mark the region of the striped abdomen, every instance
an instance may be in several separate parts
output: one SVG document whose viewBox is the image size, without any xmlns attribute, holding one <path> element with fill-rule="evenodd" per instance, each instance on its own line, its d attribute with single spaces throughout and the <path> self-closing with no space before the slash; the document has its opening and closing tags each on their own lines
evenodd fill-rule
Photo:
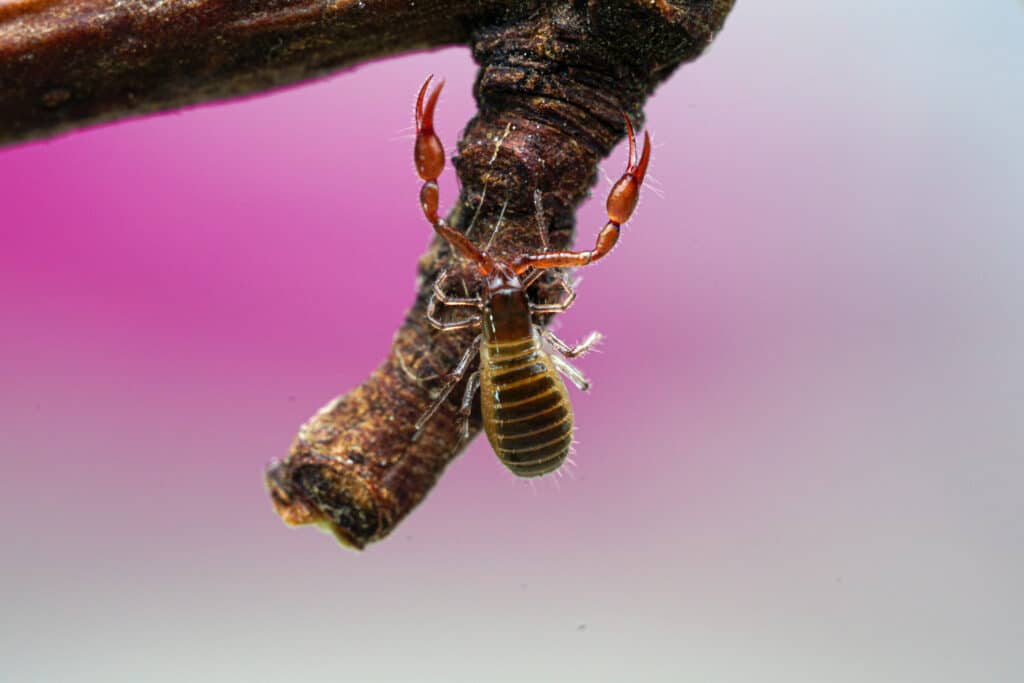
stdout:
<svg viewBox="0 0 1024 683">
<path fill-rule="evenodd" d="M 567 457 L 572 440 L 573 418 L 567 391 L 547 353 L 542 349 L 538 335 L 531 330 L 531 335 L 522 340 L 501 342 L 486 340 L 481 343 L 480 384 L 481 405 L 484 429 L 495 453 L 514 474 L 523 477 L 541 476 L 557 469 Z"/>
</svg>

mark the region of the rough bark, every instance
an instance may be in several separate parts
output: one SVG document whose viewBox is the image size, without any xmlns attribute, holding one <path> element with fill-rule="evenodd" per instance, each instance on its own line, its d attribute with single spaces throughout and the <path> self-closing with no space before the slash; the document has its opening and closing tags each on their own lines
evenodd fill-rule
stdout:
<svg viewBox="0 0 1024 683">
<path fill-rule="evenodd" d="M 622 112 L 641 124 L 644 99 L 680 64 L 697 57 L 721 27 L 734 0 L 597 0 L 555 3 L 440 0 L 317 3 L 309 1 L 147 0 L 9 0 L 0 6 L 0 144 L 112 118 L 262 90 L 308 78 L 376 56 L 443 44 L 468 43 L 481 67 L 474 89 L 480 113 L 467 124 L 454 161 L 462 188 L 447 220 L 479 242 L 486 241 L 503 215 L 491 252 L 500 258 L 541 249 L 545 239 L 553 249 L 566 248 L 573 240 L 574 212 L 596 178 L 597 164 L 624 135 Z M 266 480 L 275 508 L 287 524 L 319 524 L 355 549 L 386 536 L 427 493 L 462 447 L 457 389 L 414 443 L 414 425 L 441 385 L 429 377 L 453 367 L 474 333 L 439 333 L 423 318 L 432 283 L 443 269 L 462 272 L 469 288 L 474 280 L 438 239 L 419 262 L 418 296 L 397 333 L 387 360 L 360 386 L 326 406 L 302 428 L 286 459 L 269 465 Z M 542 301 L 554 293 L 554 274 L 536 285 L 530 296 Z M 540 194 L 543 217 L 537 220 L 534 198 Z"/>
<path fill-rule="evenodd" d="M 499 2 L 492 0 L 127 0 L 0 0 L 0 145 L 48 136 L 71 128 L 213 100 L 251 94 L 313 78 L 376 57 L 443 45 L 465 44 L 471 27 L 483 21 L 504 21 L 532 10 L 536 2 Z"/>
</svg>

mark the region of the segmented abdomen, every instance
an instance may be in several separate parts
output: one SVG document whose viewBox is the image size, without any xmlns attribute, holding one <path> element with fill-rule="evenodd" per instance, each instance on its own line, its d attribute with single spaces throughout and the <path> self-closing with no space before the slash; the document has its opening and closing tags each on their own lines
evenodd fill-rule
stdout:
<svg viewBox="0 0 1024 683">
<path fill-rule="evenodd" d="M 509 342 L 482 342 L 481 347 L 481 405 L 484 429 L 495 453 L 514 474 L 523 477 L 541 476 L 557 469 L 567 457 L 572 440 L 573 416 L 566 389 L 548 355 L 541 347 L 539 337 L 535 334 L 525 340 Z"/>
</svg>

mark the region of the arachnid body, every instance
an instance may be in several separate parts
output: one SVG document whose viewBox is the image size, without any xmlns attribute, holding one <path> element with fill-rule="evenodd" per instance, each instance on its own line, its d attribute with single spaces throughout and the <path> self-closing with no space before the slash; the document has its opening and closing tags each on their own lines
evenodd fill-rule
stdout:
<svg viewBox="0 0 1024 683">
<path fill-rule="evenodd" d="M 484 430 L 495 453 L 514 474 L 524 477 L 542 476 L 558 469 L 568 456 L 573 434 L 573 416 L 568 394 L 558 372 L 562 372 L 583 391 L 589 387 L 582 374 L 561 357 L 545 352 L 541 339 L 546 338 L 561 355 L 571 358 L 586 352 L 601 336 L 594 332 L 579 346 L 571 347 L 535 324 L 533 316 L 565 312 L 576 296 L 565 281 L 566 298 L 555 304 L 533 304 L 526 293 L 546 269 L 589 265 L 608 254 L 616 244 L 621 227 L 634 211 L 650 157 L 650 140 L 646 131 L 643 150 L 638 160 L 634 132 L 629 118 L 625 116 L 630 148 L 627 170 L 612 188 L 607 201 L 608 221 L 600 232 L 593 251 L 550 251 L 522 254 L 508 260 L 498 260 L 438 217 L 439 192 L 436 181 L 444 167 L 444 149 L 433 128 L 434 111 L 443 82 L 426 98 L 430 76 L 419 91 L 416 107 L 417 136 L 413 155 L 417 171 L 424 183 L 420 193 L 422 211 L 436 232 L 444 238 L 460 256 L 473 264 L 480 279 L 478 298 L 452 298 L 444 290 L 445 272 L 435 281 L 426 319 L 438 330 L 447 331 L 477 327 L 482 329 L 449 376 L 438 397 L 416 424 L 416 436 L 465 375 L 478 355 L 479 369 L 469 374 L 461 406 L 466 435 L 475 394 L 479 389 Z M 450 322 L 436 317 L 437 305 L 476 310 L 471 316 Z"/>
</svg>

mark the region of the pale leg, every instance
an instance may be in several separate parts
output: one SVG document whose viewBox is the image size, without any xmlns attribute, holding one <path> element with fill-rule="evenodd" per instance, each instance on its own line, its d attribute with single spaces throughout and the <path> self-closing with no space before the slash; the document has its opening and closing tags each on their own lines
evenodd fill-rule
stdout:
<svg viewBox="0 0 1024 683">
<path fill-rule="evenodd" d="M 466 351 L 452 372 L 440 393 L 433 403 L 416 422 L 414 435 L 411 440 L 416 441 L 421 433 L 423 428 L 440 407 L 446 400 L 448 396 L 464 375 L 470 364 L 479 352 L 480 338 L 479 334 Z"/>
<path fill-rule="evenodd" d="M 580 371 L 562 358 L 556 355 L 551 355 L 550 357 L 556 368 L 564 375 L 578 388 L 583 391 L 587 391 L 591 387 L 589 383 Z"/>
<path fill-rule="evenodd" d="M 551 330 L 543 329 L 541 332 L 542 336 L 546 339 L 563 355 L 568 358 L 573 358 L 585 354 L 603 338 L 602 334 L 596 331 L 592 332 L 584 341 L 575 346 L 571 346 L 559 338 L 558 338 Z"/>
<path fill-rule="evenodd" d="M 463 320 L 449 321 L 441 321 L 435 317 L 436 305 L 439 299 L 432 297 L 426 311 L 426 317 L 429 323 L 438 330 L 445 331 L 452 331 L 474 326 L 479 324 L 481 319 L 479 315 L 474 315 Z"/>
<path fill-rule="evenodd" d="M 473 404 L 473 400 L 480 386 L 480 375 L 479 371 L 475 371 L 469 376 L 464 393 L 460 412 L 463 418 L 462 429 L 462 436 L 463 440 L 469 440 L 469 435 L 470 417 L 472 412 Z"/>
<path fill-rule="evenodd" d="M 559 302 L 552 304 L 543 304 L 531 306 L 531 312 L 535 314 L 563 313 L 572 305 L 576 297 L 576 292 L 563 277 L 558 280 L 558 281 L 563 290 L 566 292 L 566 296 Z M 536 273 L 542 273 L 539 269 Z"/>
<path fill-rule="evenodd" d="M 482 302 L 479 297 L 461 298 L 450 297 L 443 291 L 443 283 L 449 278 L 449 274 L 446 269 L 438 277 L 435 281 L 432 287 L 433 293 L 437 300 L 446 306 L 456 306 L 482 308 Z M 465 282 L 463 281 L 463 287 L 465 290 Z"/>
</svg>

